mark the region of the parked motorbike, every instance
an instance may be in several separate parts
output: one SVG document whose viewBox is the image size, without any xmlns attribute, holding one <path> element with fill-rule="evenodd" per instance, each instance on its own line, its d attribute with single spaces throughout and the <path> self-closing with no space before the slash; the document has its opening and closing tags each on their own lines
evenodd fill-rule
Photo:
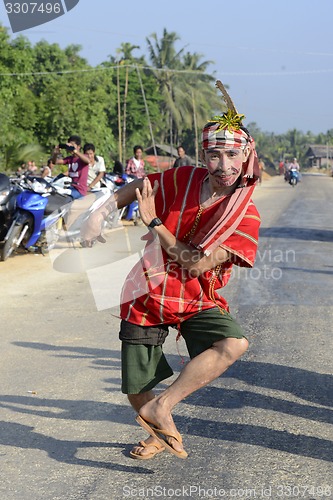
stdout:
<svg viewBox="0 0 333 500">
<path fill-rule="evenodd" d="M 71 194 L 70 185 L 71 187 L 72 180 L 71 178 L 62 173 L 61 173 L 52 179 L 48 181 L 57 192 L 61 194 Z"/>
<path fill-rule="evenodd" d="M 0 241 L 2 241 L 8 229 L 7 225 L 8 221 L 8 217 L 9 215 L 7 205 L 9 194 L 11 190 L 11 185 L 9 177 L 6 174 L 0 173 Z"/>
<path fill-rule="evenodd" d="M 27 250 L 39 251 L 43 253 L 47 252 L 50 246 L 54 246 L 59 237 L 62 219 L 68 209 L 67 205 L 73 201 L 72 197 L 62 190 L 54 186 L 43 179 L 31 178 L 25 178 L 20 181 L 20 187 L 24 189 L 16 196 L 15 203 L 15 208 L 10 226 L 3 240 L 3 244 L 0 250 L 0 260 L 4 261 L 15 251 L 19 248 Z M 46 230 L 49 236 L 46 239 Z"/>
<path fill-rule="evenodd" d="M 105 184 L 111 191 L 115 192 L 126 184 L 130 183 L 136 179 L 136 177 L 130 175 L 124 174 L 122 175 L 110 173 L 106 173 L 103 180 Z M 133 221 L 134 225 L 138 225 L 140 222 L 140 216 L 138 204 L 137 199 L 129 205 L 119 210 L 118 217 L 119 220 L 124 219 L 122 220 Z"/>
<path fill-rule="evenodd" d="M 289 183 L 292 187 L 296 186 L 299 180 L 299 174 L 297 169 L 290 169 L 289 172 Z"/>
<path fill-rule="evenodd" d="M 10 226 L 12 221 L 13 216 L 15 211 L 16 203 L 16 197 L 23 189 L 20 184 L 18 179 L 12 179 L 5 174 L 0 173 L 0 245 L 2 244 Z"/>
</svg>

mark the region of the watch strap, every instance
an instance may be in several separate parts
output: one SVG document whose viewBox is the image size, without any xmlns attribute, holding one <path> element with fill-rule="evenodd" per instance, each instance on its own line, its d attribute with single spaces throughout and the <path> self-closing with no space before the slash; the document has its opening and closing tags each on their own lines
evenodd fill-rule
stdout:
<svg viewBox="0 0 333 500">
<path fill-rule="evenodd" d="M 156 218 L 153 219 L 147 227 L 152 229 L 153 228 L 157 226 L 162 225 L 163 223 L 160 219 L 156 217 Z"/>
</svg>

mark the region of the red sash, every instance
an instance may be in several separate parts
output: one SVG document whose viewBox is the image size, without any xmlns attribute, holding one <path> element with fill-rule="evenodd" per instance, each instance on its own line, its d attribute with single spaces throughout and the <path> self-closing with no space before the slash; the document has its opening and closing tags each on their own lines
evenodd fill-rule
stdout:
<svg viewBox="0 0 333 500">
<path fill-rule="evenodd" d="M 239 188 L 231 195 L 226 208 L 222 203 L 217 209 L 209 222 L 192 238 L 191 243 L 193 245 L 208 255 L 229 237 L 235 230 L 241 221 L 247 210 L 255 185 L 251 185 L 245 187 Z"/>
</svg>

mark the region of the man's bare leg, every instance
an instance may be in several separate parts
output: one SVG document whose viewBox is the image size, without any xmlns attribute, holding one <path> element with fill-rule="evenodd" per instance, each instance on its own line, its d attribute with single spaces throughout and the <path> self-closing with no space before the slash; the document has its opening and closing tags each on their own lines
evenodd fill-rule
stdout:
<svg viewBox="0 0 333 500">
<path fill-rule="evenodd" d="M 159 428 L 167 430 L 174 433 L 178 432 L 172 418 L 171 411 L 176 404 L 197 390 L 207 385 L 221 375 L 240 357 L 244 354 L 248 347 L 248 343 L 246 339 L 226 338 L 214 343 L 212 347 L 203 352 L 194 358 L 184 367 L 179 376 L 168 388 L 155 398 L 148 401 L 140 408 L 139 413 L 143 418 L 154 424 Z M 183 450 L 182 444 L 172 438 L 167 438 L 168 443 L 177 451 Z"/>
<path fill-rule="evenodd" d="M 153 391 L 152 391 L 142 393 L 138 394 L 128 394 L 128 399 L 134 410 L 138 413 L 143 405 L 155 398 Z M 146 444 L 151 446 L 143 447 L 139 445 L 135 445 L 132 449 L 133 454 L 138 454 L 144 456 L 156 452 L 156 448 L 160 448 L 160 444 L 154 437 L 150 436 L 144 440 Z"/>
</svg>

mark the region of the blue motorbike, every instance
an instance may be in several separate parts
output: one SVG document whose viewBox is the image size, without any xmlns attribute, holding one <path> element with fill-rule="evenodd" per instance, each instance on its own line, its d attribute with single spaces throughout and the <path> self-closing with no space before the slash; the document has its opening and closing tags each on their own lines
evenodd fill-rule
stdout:
<svg viewBox="0 0 333 500">
<path fill-rule="evenodd" d="M 4 238 L 2 246 L 0 250 L 0 260 L 5 261 L 15 251 L 20 248 L 26 251 L 39 251 L 44 254 L 58 242 L 63 217 L 68 211 L 67 205 L 74 200 L 69 194 L 61 192 L 51 184 L 42 179 L 26 179 L 25 181 L 25 189 L 17 195 L 15 211 L 13 215 L 11 224 Z"/>
<path fill-rule="evenodd" d="M 296 186 L 299 181 L 299 174 L 297 169 L 293 169 L 289 170 L 289 183 L 292 187 Z"/>
</svg>

